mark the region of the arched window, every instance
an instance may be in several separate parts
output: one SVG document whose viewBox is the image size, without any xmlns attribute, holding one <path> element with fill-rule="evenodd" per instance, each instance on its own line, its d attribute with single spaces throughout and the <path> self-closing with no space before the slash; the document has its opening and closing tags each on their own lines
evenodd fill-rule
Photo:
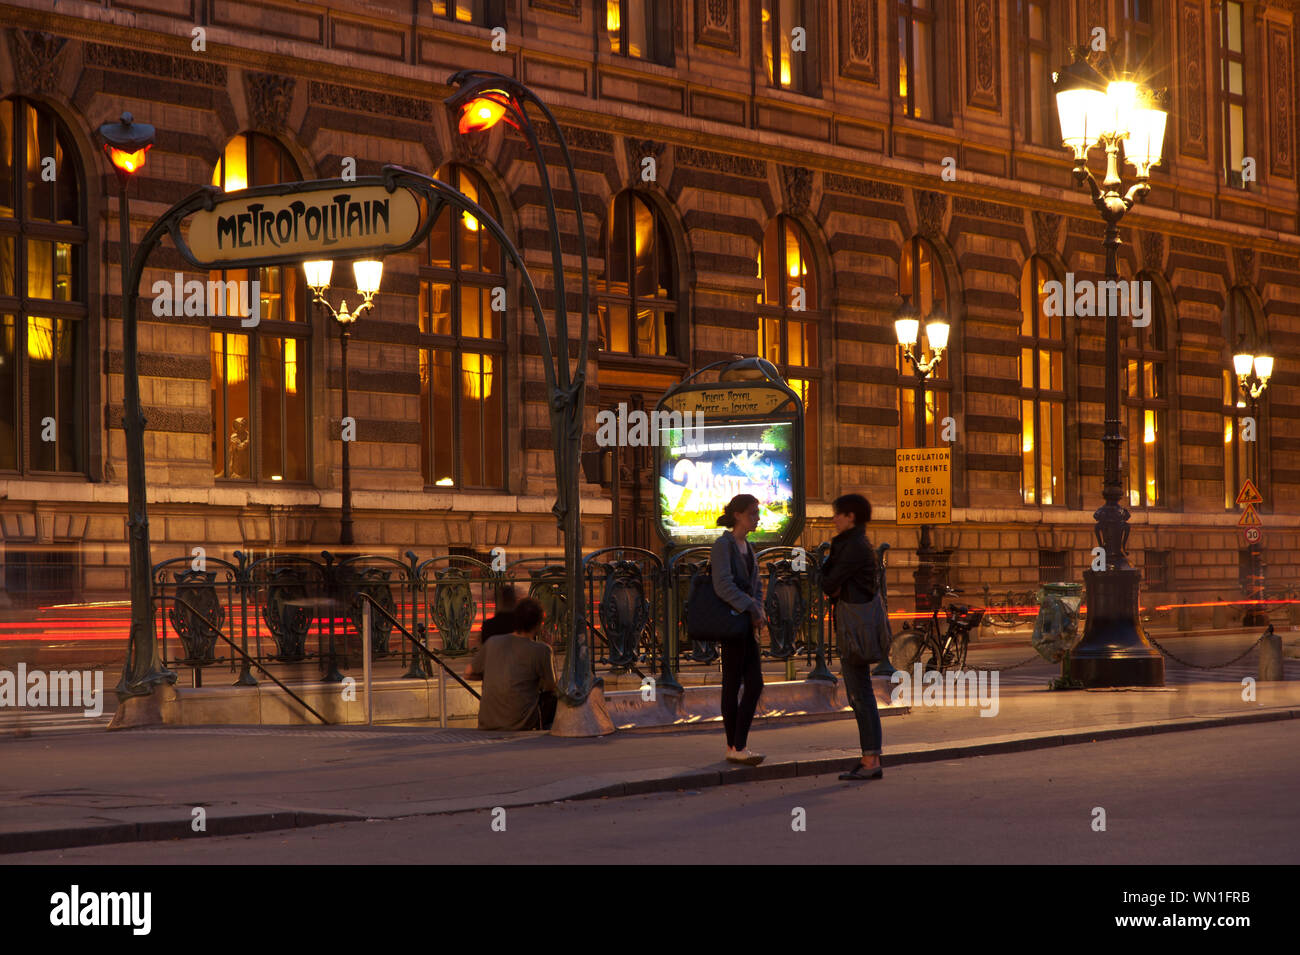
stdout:
<svg viewBox="0 0 1300 955">
<path fill-rule="evenodd" d="M 805 453 L 806 495 L 811 498 L 820 496 L 820 426 L 819 407 L 821 371 L 819 357 L 819 326 L 824 317 L 820 307 L 819 287 L 809 243 L 802 227 L 788 216 L 781 215 L 768 224 L 758 259 L 759 276 L 763 279 L 763 290 L 758 297 L 759 333 L 759 353 L 775 365 L 792 389 L 801 396 L 805 409 Z"/>
<path fill-rule="evenodd" d="M 604 232 L 605 270 L 598 307 L 601 349 L 613 353 L 645 357 L 667 357 L 676 355 L 675 324 L 677 308 L 677 266 L 668 228 L 663 216 L 649 199 L 629 189 L 612 198 Z"/>
<path fill-rule="evenodd" d="M 1045 307 L 1047 295 L 1044 285 L 1053 278 L 1046 262 L 1035 255 L 1026 264 L 1021 278 L 1020 381 L 1022 452 L 1022 498 L 1025 504 L 1064 505 L 1064 335 L 1061 315 L 1051 315 Z"/>
<path fill-rule="evenodd" d="M 1234 288 L 1229 291 L 1228 306 L 1223 319 L 1223 334 L 1228 352 L 1224 369 L 1222 398 L 1224 423 L 1224 503 L 1227 510 L 1240 509 L 1235 499 L 1247 478 L 1259 487 L 1259 448 L 1263 431 L 1259 406 L 1263 398 L 1254 401 L 1239 387 L 1231 357 L 1238 352 L 1257 354 L 1268 351 L 1260 323 L 1245 289 Z M 1243 432 L 1246 427 L 1253 428 L 1253 435 Z"/>
<path fill-rule="evenodd" d="M 1161 298 L 1155 291 L 1155 282 L 1150 282 L 1150 324 L 1144 327 L 1131 326 L 1132 332 L 1123 343 L 1121 356 L 1126 372 L 1125 410 L 1127 422 L 1128 480 L 1129 506 L 1134 507 L 1164 506 L 1167 502 L 1166 471 L 1168 393 L 1166 389 L 1166 344 L 1168 331 Z M 1138 282 L 1151 280 L 1139 273 Z"/>
<path fill-rule="evenodd" d="M 0 100 L 0 471 L 41 472 L 82 472 L 85 468 L 86 413 L 85 378 L 87 232 L 83 204 L 83 169 L 68 131 L 51 110 L 22 98 Z"/>
<path fill-rule="evenodd" d="M 899 295 L 909 299 L 919 312 L 922 329 L 929 317 L 940 315 L 950 320 L 947 313 L 948 289 L 936 252 L 927 240 L 917 236 L 906 243 L 900 262 L 899 277 Z M 949 401 L 952 385 L 949 373 L 950 357 L 946 354 L 933 374 L 924 381 L 925 404 L 924 415 L 926 446 L 941 446 L 940 437 L 943 419 L 949 415 Z M 901 349 L 896 349 L 899 391 L 899 448 L 915 447 L 915 394 L 916 378 Z"/>
<path fill-rule="evenodd" d="M 309 406 L 308 401 L 311 333 L 305 286 L 297 269 L 289 266 L 213 271 L 208 280 L 221 282 L 225 302 L 210 319 L 211 383 L 213 414 L 212 461 L 214 477 L 226 480 L 286 482 L 309 481 Z M 215 167 L 211 183 L 227 192 L 300 180 L 300 172 L 285 148 L 272 137 L 251 132 L 232 137 Z M 260 322 L 252 329 L 242 328 L 243 302 L 252 303 L 255 294 L 260 304 Z"/>
<path fill-rule="evenodd" d="M 473 216 L 444 207 L 428 238 L 426 261 L 421 265 L 419 311 L 421 403 L 421 468 L 427 485 L 498 490 L 505 486 L 504 311 L 493 309 L 494 289 L 502 289 L 499 305 L 504 304 L 505 252 Z M 439 171 L 438 178 L 468 195 L 499 221 L 499 212 L 481 177 L 466 167 L 450 166 Z"/>
</svg>

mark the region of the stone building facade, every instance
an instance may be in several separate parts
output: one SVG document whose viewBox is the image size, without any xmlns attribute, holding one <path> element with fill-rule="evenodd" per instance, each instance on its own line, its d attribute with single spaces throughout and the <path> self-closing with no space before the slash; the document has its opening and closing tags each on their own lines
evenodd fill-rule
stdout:
<svg viewBox="0 0 1300 955">
<path fill-rule="evenodd" d="M 916 529 L 894 526 L 894 448 L 912 443 L 912 396 L 891 323 L 902 292 L 952 322 L 951 342 L 926 400 L 930 442 L 955 422 L 953 524 L 935 528 L 959 587 L 1021 590 L 1086 568 L 1100 493 L 1104 319 L 1087 315 L 1046 322 L 1039 293 L 1045 281 L 1100 276 L 1102 226 L 1055 141 L 1049 73 L 1104 29 L 1109 51 L 1171 92 L 1165 163 L 1153 173 L 1150 200 L 1124 219 L 1121 273 L 1154 289 L 1153 326 L 1124 332 L 1130 558 L 1146 571 L 1146 603 L 1236 595 L 1243 548 L 1235 490 L 1248 475 L 1259 485 L 1270 581 L 1293 582 L 1300 567 L 1300 252 L 1296 143 L 1298 13 L 1295 0 L 1212 4 L 1198 0 L 934 0 L 595 0 L 229 2 L 218 0 L 17 1 L 0 5 L 0 76 L 11 199 L 0 221 L 9 374 L 0 379 L 0 528 L 9 597 L 111 599 L 126 592 L 118 203 L 94 130 L 126 110 L 157 127 L 157 142 L 132 188 L 132 239 L 195 187 L 375 173 L 389 163 L 443 176 L 496 210 L 552 305 L 547 221 L 537 172 L 525 140 L 509 128 L 462 136 L 443 105 L 454 70 L 483 67 L 520 78 L 546 100 L 562 125 L 578 171 L 594 298 L 587 449 L 594 452 L 597 409 L 653 402 L 688 372 L 730 355 L 768 355 L 808 400 L 809 520 L 803 542 L 826 540 L 833 496 L 860 489 L 876 504 L 872 538 L 891 543 L 894 569 L 915 564 Z M 518 302 L 519 283 L 471 221 L 445 221 L 429 248 L 388 260 L 377 305 L 354 326 L 349 353 L 357 548 L 370 551 L 558 553 L 550 437 L 536 330 Z M 261 276 L 265 326 L 247 334 L 229 319 L 151 314 L 149 289 L 185 269 L 168 245 L 145 274 L 140 349 L 154 557 L 332 548 L 339 532 L 341 390 L 337 327 L 308 301 L 300 271 Z M 653 546 L 649 461 L 623 448 L 612 462 L 593 457 L 583 491 L 585 549 L 617 543 Z M 538 120 L 557 200 L 571 297 L 580 265 L 576 213 L 553 134 Z M 1276 370 L 1257 410 L 1237 407 L 1230 357 L 1239 345 L 1275 356 Z M 499 280 L 510 304 L 500 319 L 483 302 Z M 1257 418 L 1259 459 L 1242 439 L 1244 414 Z M 39 177 L 47 153 L 58 161 L 53 184 Z M 41 439 L 44 419 L 55 418 L 56 441 Z M 334 298 L 351 292 L 336 268 Z"/>
</svg>

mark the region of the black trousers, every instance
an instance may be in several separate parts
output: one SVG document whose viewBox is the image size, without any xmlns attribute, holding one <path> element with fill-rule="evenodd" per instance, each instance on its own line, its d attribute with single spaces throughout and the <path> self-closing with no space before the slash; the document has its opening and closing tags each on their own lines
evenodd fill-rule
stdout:
<svg viewBox="0 0 1300 955">
<path fill-rule="evenodd" d="M 721 641 L 722 685 L 721 709 L 728 746 L 740 750 L 746 749 L 748 734 L 764 684 L 759 647 L 751 629 L 750 635 L 743 639 Z"/>
</svg>

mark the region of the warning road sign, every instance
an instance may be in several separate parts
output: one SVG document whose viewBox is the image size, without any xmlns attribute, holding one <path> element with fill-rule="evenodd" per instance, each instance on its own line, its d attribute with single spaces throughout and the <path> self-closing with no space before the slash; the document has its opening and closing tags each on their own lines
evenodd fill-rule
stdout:
<svg viewBox="0 0 1300 955">
<path fill-rule="evenodd" d="M 1250 505 L 1263 503 L 1264 499 L 1258 490 L 1250 479 L 1246 479 L 1236 499 L 1236 503 L 1240 505 Z"/>
<path fill-rule="evenodd" d="M 1253 504 L 1246 504 L 1243 512 L 1238 522 L 1239 526 L 1246 527 L 1256 527 L 1262 525 L 1262 522 L 1254 508 Z"/>
</svg>

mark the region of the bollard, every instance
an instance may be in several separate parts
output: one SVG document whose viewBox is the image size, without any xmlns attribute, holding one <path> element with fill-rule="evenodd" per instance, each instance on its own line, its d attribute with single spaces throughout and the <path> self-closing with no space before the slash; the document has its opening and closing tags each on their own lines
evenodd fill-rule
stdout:
<svg viewBox="0 0 1300 955">
<path fill-rule="evenodd" d="M 1213 629 L 1223 629 L 1227 627 L 1228 615 L 1228 606 L 1221 604 L 1213 607 L 1212 626 Z M 1222 601 L 1222 596 L 1216 596 L 1216 601 Z"/>
<path fill-rule="evenodd" d="M 363 677 L 365 685 L 366 711 L 366 725 L 373 725 L 373 708 L 371 658 L 371 637 L 372 621 L 370 601 L 363 598 L 362 639 Z"/>
<path fill-rule="evenodd" d="M 1191 608 L 1181 604 L 1177 609 L 1176 627 L 1180 631 L 1186 633 L 1193 629 L 1191 621 Z"/>
<path fill-rule="evenodd" d="M 1275 633 L 1270 624 L 1259 646 L 1258 682 L 1272 682 L 1285 680 L 1283 666 L 1281 637 Z"/>
</svg>

